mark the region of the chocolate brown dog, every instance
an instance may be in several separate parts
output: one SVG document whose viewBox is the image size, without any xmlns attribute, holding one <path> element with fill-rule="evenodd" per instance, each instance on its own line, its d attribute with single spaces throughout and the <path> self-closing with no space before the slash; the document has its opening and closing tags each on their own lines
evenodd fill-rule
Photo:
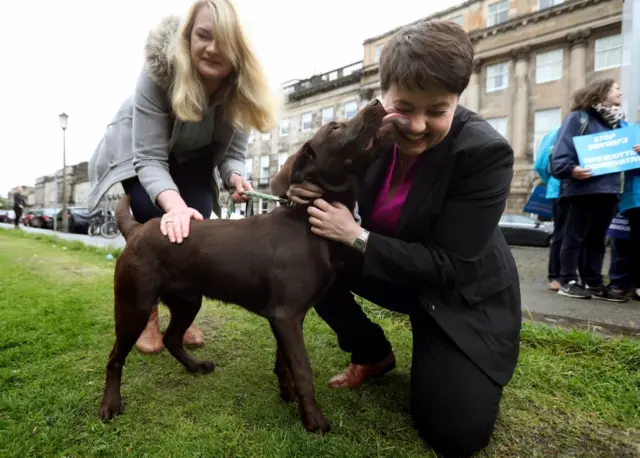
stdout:
<svg viewBox="0 0 640 458">
<path fill-rule="evenodd" d="M 304 426 L 309 431 L 323 433 L 329 431 L 329 423 L 316 404 L 312 374 L 302 335 L 302 326 L 306 313 L 323 295 L 333 280 L 336 267 L 338 245 L 310 233 L 306 206 L 279 207 L 272 212 L 241 220 L 220 220 L 192 221 L 189 237 L 181 244 L 174 244 L 160 233 L 159 218 L 140 225 L 129 213 L 129 200 L 126 196 L 117 204 L 116 215 L 118 226 L 128 243 L 116 263 L 114 285 L 116 339 L 106 367 L 106 379 L 100 412 L 103 422 L 123 412 L 120 388 L 122 372 L 126 358 L 145 326 L 153 306 L 159 299 L 170 308 L 171 320 L 163 339 L 167 350 L 191 372 L 207 374 L 214 370 L 214 363 L 195 359 L 183 348 L 183 335 L 201 307 L 201 296 L 239 305 L 268 319 L 277 341 L 275 372 L 278 377 L 281 399 L 292 402 L 297 396 Z M 322 127 L 287 163 L 292 183 L 310 181 L 327 190 L 326 199 L 343 203 L 353 210 L 358 186 L 391 130 L 381 127 L 386 111 L 376 99 L 349 121 L 342 123 L 332 122 Z"/>
</svg>

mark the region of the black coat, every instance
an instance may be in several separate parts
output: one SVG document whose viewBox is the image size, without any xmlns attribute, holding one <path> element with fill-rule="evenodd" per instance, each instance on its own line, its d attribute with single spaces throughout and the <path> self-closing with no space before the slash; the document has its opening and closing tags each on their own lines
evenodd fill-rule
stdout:
<svg viewBox="0 0 640 458">
<path fill-rule="evenodd" d="M 371 232 L 364 257 L 363 275 L 371 280 L 388 283 L 415 293 L 420 304 L 464 352 L 496 382 L 503 385 L 509 382 L 518 360 L 521 322 L 521 302 L 517 266 L 497 224 L 505 208 L 513 175 L 514 153 L 509 143 L 480 116 L 463 107 L 457 107 L 449 134 L 443 142 L 420 156 L 412 185 L 402 210 L 397 229 L 397 239 Z M 359 199 L 359 208 L 363 227 L 370 227 L 372 209 L 381 186 L 391 155 L 384 155 L 370 169 Z"/>
</svg>

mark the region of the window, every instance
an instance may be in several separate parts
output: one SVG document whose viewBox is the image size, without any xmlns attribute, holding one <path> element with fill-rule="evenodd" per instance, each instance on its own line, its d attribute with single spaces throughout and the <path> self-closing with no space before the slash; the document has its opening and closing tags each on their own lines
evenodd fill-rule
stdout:
<svg viewBox="0 0 640 458">
<path fill-rule="evenodd" d="M 245 178 L 247 181 L 251 181 L 252 177 L 253 167 L 253 159 L 251 158 L 246 158 L 245 161 Z"/>
<path fill-rule="evenodd" d="M 354 117 L 358 110 L 358 106 L 356 101 L 349 101 L 344 103 L 344 115 L 345 119 L 350 119 Z"/>
<path fill-rule="evenodd" d="M 460 14 L 449 19 L 450 20 L 462 26 L 464 25 L 463 22 L 463 15 Z"/>
<path fill-rule="evenodd" d="M 289 119 L 285 119 L 280 121 L 280 136 L 283 137 L 288 136 L 290 123 Z"/>
<path fill-rule="evenodd" d="M 508 122 L 507 117 L 502 117 L 498 118 L 487 119 L 487 122 L 499 133 L 506 139 L 508 136 L 507 127 L 508 129 Z"/>
<path fill-rule="evenodd" d="M 595 41 L 595 61 L 594 70 L 599 71 L 619 67 L 621 64 L 622 38 L 621 34 L 617 34 L 606 37 L 600 38 Z"/>
<path fill-rule="evenodd" d="M 334 116 L 334 112 L 333 107 L 327 107 L 322 109 L 322 123 L 323 125 L 333 120 Z"/>
<path fill-rule="evenodd" d="M 259 185 L 267 185 L 269 181 L 269 172 L 270 158 L 267 154 L 260 157 L 260 170 Z"/>
<path fill-rule="evenodd" d="M 536 54 L 536 83 L 539 84 L 562 79 L 563 71 L 563 50 L 560 49 Z"/>
<path fill-rule="evenodd" d="M 384 45 L 378 45 L 375 47 L 374 60 L 374 64 L 378 64 L 379 62 L 383 46 Z"/>
<path fill-rule="evenodd" d="M 492 92 L 502 90 L 508 88 L 509 71 L 508 62 L 501 63 L 487 66 L 486 71 L 486 92 Z"/>
<path fill-rule="evenodd" d="M 509 18 L 509 0 L 501 0 L 494 3 L 488 5 L 487 12 L 486 26 L 491 27 L 507 21 Z"/>
<path fill-rule="evenodd" d="M 563 0 L 538 0 L 538 10 L 540 10 L 552 7 L 563 3 Z"/>
<path fill-rule="evenodd" d="M 260 214 L 268 212 L 269 202 L 268 200 L 260 199 L 258 200 L 260 201 L 259 210 Z"/>
<path fill-rule="evenodd" d="M 302 114 L 301 119 L 301 130 L 304 131 L 308 131 L 312 130 L 312 114 L 311 112 L 307 112 Z"/>
<path fill-rule="evenodd" d="M 286 153 L 280 153 L 278 156 L 278 170 L 280 170 L 286 161 L 288 157 L 288 154 Z"/>
<path fill-rule="evenodd" d="M 537 156 L 541 141 L 546 134 L 559 126 L 562 122 L 561 109 L 558 108 L 536 111 L 534 115 L 534 161 Z"/>
</svg>

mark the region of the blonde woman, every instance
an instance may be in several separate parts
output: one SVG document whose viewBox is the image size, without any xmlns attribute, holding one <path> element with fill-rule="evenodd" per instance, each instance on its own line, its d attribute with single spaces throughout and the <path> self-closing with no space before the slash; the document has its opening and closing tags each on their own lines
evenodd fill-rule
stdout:
<svg viewBox="0 0 640 458">
<path fill-rule="evenodd" d="M 183 20 L 175 17 L 165 18 L 157 28 L 150 32 L 145 47 L 145 64 L 138 79 L 134 94 L 124 102 L 108 127 L 90 162 L 90 177 L 92 184 L 89 205 L 93 210 L 112 185 L 122 183 L 125 193 L 130 196 L 132 213 L 140 223 L 161 216 L 161 231 L 172 242 L 181 243 L 189 234 L 190 219 L 210 218 L 212 211 L 220 215 L 216 169 L 227 188 L 235 190 L 232 197 L 236 202 L 245 201 L 244 191 L 251 190 L 251 184 L 244 179 L 245 155 L 248 143 L 248 128 L 266 132 L 273 128 L 277 119 L 274 100 L 261 66 L 243 31 L 233 4 L 228 0 L 201 0 L 194 3 Z M 156 306 L 136 346 L 143 353 L 158 353 L 163 347 Z M 204 335 L 192 322 L 184 336 L 184 345 L 199 346 L 204 343 Z"/>
</svg>

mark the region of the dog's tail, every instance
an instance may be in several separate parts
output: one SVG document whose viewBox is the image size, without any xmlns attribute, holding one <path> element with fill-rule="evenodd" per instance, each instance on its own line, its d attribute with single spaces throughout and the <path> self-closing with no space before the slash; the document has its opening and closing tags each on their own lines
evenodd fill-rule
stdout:
<svg viewBox="0 0 640 458">
<path fill-rule="evenodd" d="M 130 197 L 126 195 L 120 199 L 115 209 L 115 215 L 117 226 L 126 241 L 133 230 L 142 225 L 136 221 L 130 211 Z"/>
</svg>

